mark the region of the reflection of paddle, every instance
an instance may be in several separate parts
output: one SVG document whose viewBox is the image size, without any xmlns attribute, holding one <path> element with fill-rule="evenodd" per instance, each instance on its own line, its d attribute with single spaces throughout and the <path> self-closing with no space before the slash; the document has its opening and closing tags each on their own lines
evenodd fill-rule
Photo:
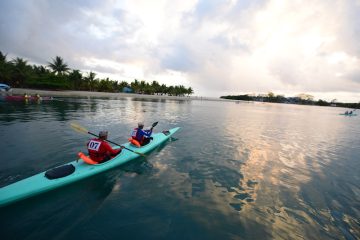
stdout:
<svg viewBox="0 0 360 240">
<path fill-rule="evenodd" d="M 99 136 L 89 131 L 85 128 L 76 123 L 72 122 L 71 124 L 70 122 L 71 127 L 76 131 L 78 132 L 92 135 L 96 137 L 100 137 Z M 119 144 L 111 141 L 109 140 L 104 140 L 106 141 L 113 144 L 124 148 L 129 151 L 133 152 L 144 157 L 146 157 L 146 155 L 139 152 L 134 151 Z"/>
</svg>

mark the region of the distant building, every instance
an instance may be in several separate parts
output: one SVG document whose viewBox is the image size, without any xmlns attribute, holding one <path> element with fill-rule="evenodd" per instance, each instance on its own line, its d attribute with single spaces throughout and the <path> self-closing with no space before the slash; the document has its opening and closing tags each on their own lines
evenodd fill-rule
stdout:
<svg viewBox="0 0 360 240">
<path fill-rule="evenodd" d="M 128 87 L 124 87 L 122 90 L 123 93 L 132 93 L 133 92 L 132 88 Z"/>
</svg>

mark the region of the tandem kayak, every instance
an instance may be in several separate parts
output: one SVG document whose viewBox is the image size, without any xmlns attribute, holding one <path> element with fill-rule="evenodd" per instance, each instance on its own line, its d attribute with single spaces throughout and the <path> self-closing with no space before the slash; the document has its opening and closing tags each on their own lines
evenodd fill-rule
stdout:
<svg viewBox="0 0 360 240">
<path fill-rule="evenodd" d="M 357 114 L 356 113 L 348 114 L 342 113 L 338 115 L 351 116 L 357 116 Z"/>
<path fill-rule="evenodd" d="M 124 148 L 121 153 L 112 159 L 106 162 L 100 164 L 92 165 L 87 164 L 81 159 L 79 159 L 52 169 L 43 172 L 1 188 L 0 189 L 0 207 L 10 204 L 14 202 L 34 196 L 69 184 L 94 175 L 116 167 L 139 157 L 139 155 Z M 125 147 L 142 154 L 149 152 L 170 138 L 180 128 L 176 127 L 164 132 L 152 134 L 153 140 L 148 144 L 139 148 L 129 143 L 122 144 Z M 55 176 L 60 174 L 65 176 L 63 177 Z"/>
</svg>

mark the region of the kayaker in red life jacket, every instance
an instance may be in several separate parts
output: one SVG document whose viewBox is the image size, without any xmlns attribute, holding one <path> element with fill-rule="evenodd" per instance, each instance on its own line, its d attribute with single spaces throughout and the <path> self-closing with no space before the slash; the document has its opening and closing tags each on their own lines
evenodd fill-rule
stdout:
<svg viewBox="0 0 360 240">
<path fill-rule="evenodd" d="M 140 143 L 141 146 L 143 146 L 147 144 L 153 139 L 151 136 L 153 128 L 152 126 L 149 130 L 143 130 L 144 126 L 144 123 L 140 122 L 138 124 L 138 128 L 135 128 L 132 133 L 132 138 L 136 140 Z"/>
<path fill-rule="evenodd" d="M 108 136 L 108 132 L 106 131 L 100 131 L 99 134 L 99 138 L 95 138 L 90 140 L 87 144 L 88 152 L 91 159 L 97 162 L 101 163 L 109 160 L 120 153 L 123 148 L 122 146 L 120 149 L 112 149 L 112 148 L 106 141 Z"/>
</svg>

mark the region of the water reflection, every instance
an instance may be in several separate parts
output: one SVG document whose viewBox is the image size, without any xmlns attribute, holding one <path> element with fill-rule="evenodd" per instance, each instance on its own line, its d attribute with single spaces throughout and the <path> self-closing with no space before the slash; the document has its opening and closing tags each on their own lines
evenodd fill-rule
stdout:
<svg viewBox="0 0 360 240">
<path fill-rule="evenodd" d="M 349 130 L 336 115 L 329 122 L 328 109 L 311 108 L 299 106 L 289 109 L 285 106 L 268 104 L 255 108 L 241 104 L 220 109 L 216 108 L 216 115 L 210 110 L 217 104 L 210 104 L 197 111 L 191 110 L 195 115 L 190 116 L 191 134 L 183 133 L 182 138 L 189 138 L 192 147 L 187 146 L 187 153 L 182 153 L 181 166 L 177 166 L 177 171 L 170 174 L 179 181 L 170 186 L 178 193 L 178 197 L 184 199 L 191 199 L 192 205 L 202 207 L 206 211 L 216 210 L 223 212 L 224 216 L 232 215 L 232 211 L 238 212 L 241 216 L 240 222 L 253 220 L 262 225 L 273 238 L 305 238 L 318 237 L 329 234 L 351 236 L 355 236 L 354 231 L 359 213 L 355 211 L 346 211 L 347 207 L 357 205 L 353 200 L 347 199 L 341 203 L 341 210 L 350 214 L 334 214 L 326 200 L 331 197 L 323 192 L 333 176 L 328 171 L 329 167 L 334 172 L 334 167 L 344 167 L 341 161 L 343 151 L 338 146 L 349 146 L 349 140 L 342 142 Z M 345 192 L 355 194 L 353 199 L 359 199 L 358 187 L 351 183 L 351 188 Z M 343 227 L 339 228 L 335 227 L 331 223 L 323 224 L 333 217 Z M 313 203 L 324 203 L 314 207 Z M 206 221 L 198 216 L 200 222 Z M 359 144 L 359 138 L 354 140 Z M 340 185 L 337 191 L 342 191 Z M 193 134 L 199 138 L 192 138 Z"/>
<path fill-rule="evenodd" d="M 327 118 L 319 116 L 322 112 L 316 114 L 309 109 L 299 109 L 309 113 L 305 115 L 278 111 L 274 112 L 270 110 L 275 106 L 264 106 L 267 116 L 266 121 L 259 122 L 259 117 L 255 120 L 250 117 L 242 118 L 234 112 L 229 112 L 227 119 L 237 119 L 237 121 L 228 121 L 226 125 L 226 134 L 235 140 L 240 138 L 244 141 L 235 143 L 239 146 L 238 151 L 248 152 L 247 156 L 243 154 L 245 164 L 238 170 L 245 176 L 241 180 L 234 196 L 240 203 L 228 202 L 238 211 L 242 210 L 242 215 L 252 219 L 258 219 L 270 229 L 274 238 L 304 238 L 323 234 L 319 229 L 340 235 L 344 234 L 323 224 L 325 220 L 331 218 L 329 207 L 325 202 L 327 198 L 322 195 L 323 186 L 315 187 L 314 183 L 323 178 L 327 179 L 329 174 L 325 172 L 334 159 L 334 149 L 338 140 L 342 138 L 345 129 L 343 124 L 334 120 L 330 124 Z M 303 190 L 309 188 L 309 184 L 311 188 L 310 198 L 304 198 Z M 348 227 L 345 235 L 349 235 L 354 228 Z M 357 220 L 348 215 L 349 223 Z M 311 204 L 324 202 L 314 208 Z M 243 118 L 248 122 L 242 123 Z M 236 127 L 238 125 L 248 128 Z M 347 207 L 344 203 L 343 210 Z M 252 120 L 254 124 L 248 123 Z M 312 232 L 311 236 L 307 233 Z"/>
</svg>

